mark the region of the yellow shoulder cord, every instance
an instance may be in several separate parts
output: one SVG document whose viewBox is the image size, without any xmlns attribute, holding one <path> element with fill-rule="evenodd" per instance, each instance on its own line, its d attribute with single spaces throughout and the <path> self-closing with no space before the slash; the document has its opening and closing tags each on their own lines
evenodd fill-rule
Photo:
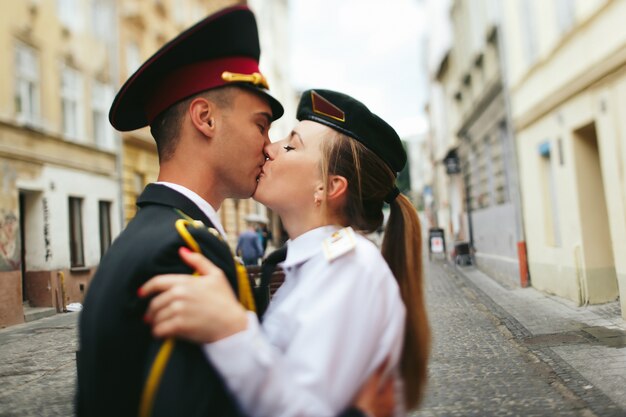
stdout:
<svg viewBox="0 0 626 417">
<path fill-rule="evenodd" d="M 167 338 L 160 348 L 150 370 L 141 398 L 139 412 L 139 417 L 150 417 L 153 409 L 156 393 L 159 386 L 165 369 L 175 345 L 175 338 Z M 245 309 L 252 311 L 256 311 L 253 295 L 245 266 L 235 261 L 239 293 L 239 301 Z M 204 227 L 203 222 L 195 221 L 179 210 L 175 210 L 184 218 L 176 220 L 175 228 L 187 245 L 189 249 L 197 253 L 201 253 L 200 246 L 188 230 L 190 226 L 198 228 Z M 217 230 L 209 228 L 210 233 L 222 240 L 221 236 Z M 191 275 L 200 276 L 197 271 Z"/>
</svg>

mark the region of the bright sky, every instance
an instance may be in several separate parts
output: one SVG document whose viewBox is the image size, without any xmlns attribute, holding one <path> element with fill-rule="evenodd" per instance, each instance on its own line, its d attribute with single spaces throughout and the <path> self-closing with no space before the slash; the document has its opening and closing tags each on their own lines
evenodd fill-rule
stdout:
<svg viewBox="0 0 626 417">
<path fill-rule="evenodd" d="M 388 122 L 404 137 L 426 131 L 426 124 L 423 109 L 426 95 L 422 61 L 424 19 L 420 0 L 290 0 L 291 77 L 297 89 L 326 88 L 344 92 L 364 102 L 370 109 Z"/>
</svg>

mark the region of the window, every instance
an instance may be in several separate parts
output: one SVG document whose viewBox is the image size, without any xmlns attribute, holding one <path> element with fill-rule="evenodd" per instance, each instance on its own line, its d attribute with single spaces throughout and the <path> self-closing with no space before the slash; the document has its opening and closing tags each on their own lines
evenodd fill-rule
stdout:
<svg viewBox="0 0 626 417">
<path fill-rule="evenodd" d="M 82 77 L 78 71 L 68 67 L 62 69 L 61 90 L 61 94 L 63 118 L 63 134 L 69 138 L 77 140 L 82 139 L 83 133 L 83 119 L 80 113 L 80 109 L 82 109 Z"/>
<path fill-rule="evenodd" d="M 558 24 L 561 33 L 565 33 L 571 29 L 574 23 L 575 17 L 575 2 L 571 0 L 556 0 L 556 9 Z"/>
<path fill-rule="evenodd" d="M 510 180 L 509 175 L 510 175 L 509 170 L 512 170 L 515 165 L 511 160 L 514 156 L 511 149 L 512 145 L 509 139 L 506 120 L 502 120 L 498 127 L 499 145 L 501 150 L 500 153 L 500 168 L 502 172 L 502 175 L 497 185 L 497 192 L 496 199 L 498 203 L 506 203 L 510 201 L 509 184 Z"/>
<path fill-rule="evenodd" d="M 174 17 L 175 22 L 180 25 L 184 26 L 186 23 L 187 2 L 180 0 L 175 0 L 173 7 Z"/>
<path fill-rule="evenodd" d="M 530 1 L 521 1 L 519 3 L 521 10 L 523 36 L 524 48 L 527 61 L 530 64 L 534 63 L 537 57 L 538 52 L 537 41 L 537 36 L 535 22 L 533 14 L 532 5 Z"/>
<path fill-rule="evenodd" d="M 109 85 L 94 81 L 92 91 L 92 121 L 93 137 L 97 146 L 105 149 L 114 150 L 114 140 L 113 131 L 109 126 L 107 116 L 109 107 L 112 101 L 113 93 L 112 89 Z"/>
<path fill-rule="evenodd" d="M 144 173 L 138 172 L 134 172 L 131 181 L 132 181 L 131 186 L 130 192 L 133 196 L 127 202 L 130 206 L 129 208 L 134 212 L 135 208 L 135 204 L 138 197 L 142 192 L 146 184 L 146 177 Z"/>
<path fill-rule="evenodd" d="M 474 183 L 476 185 L 474 198 L 477 204 L 477 208 L 484 208 L 491 205 L 491 197 L 489 188 L 488 165 L 490 164 L 487 143 L 490 141 L 488 136 L 481 141 L 477 139 L 472 142 L 473 153 L 474 153 L 476 163 L 473 175 L 477 177 Z"/>
<path fill-rule="evenodd" d="M 81 23 L 82 23 L 79 12 L 79 0 L 57 0 L 57 11 L 59 19 L 64 26 L 69 29 L 76 30 L 80 29 Z"/>
<path fill-rule="evenodd" d="M 69 212 L 70 234 L 70 253 L 71 267 L 80 267 L 85 266 L 84 257 L 83 237 L 82 220 L 82 198 L 69 197 Z"/>
<path fill-rule="evenodd" d="M 560 229 L 558 213 L 557 188 L 555 176 L 555 170 L 553 162 L 551 144 L 548 140 L 539 145 L 538 149 L 540 156 L 541 186 L 543 205 L 543 213 L 545 228 L 545 237 L 547 245 L 555 247 L 561 247 L 561 242 Z"/>
<path fill-rule="evenodd" d="M 33 48 L 19 43 L 16 47 L 15 64 L 16 75 L 15 90 L 15 107 L 18 121 L 35 124 L 39 121 L 39 82 L 39 65 L 37 53 Z"/>
<path fill-rule="evenodd" d="M 464 155 L 459 155 L 459 159 L 462 161 L 462 168 L 463 180 L 466 187 L 466 195 L 469 201 L 464 201 L 463 204 L 469 203 L 469 208 L 465 206 L 464 210 L 476 210 L 479 208 L 478 203 L 479 191 L 478 168 L 478 162 L 479 160 L 476 146 L 474 144 L 470 144 L 459 151 L 464 151 Z"/>
<path fill-rule="evenodd" d="M 133 176 L 133 192 L 138 196 L 143 190 L 146 184 L 146 181 L 144 173 L 139 172 L 135 172 Z"/>
<path fill-rule="evenodd" d="M 109 1 L 99 0 L 91 0 L 91 4 L 92 28 L 94 34 L 97 38 L 105 40 L 110 39 L 111 28 L 113 24 L 112 7 Z"/>
<path fill-rule="evenodd" d="M 126 46 L 126 62 L 127 76 L 132 75 L 139 67 L 141 63 L 141 60 L 139 46 L 136 42 L 129 42 Z"/>
<path fill-rule="evenodd" d="M 484 142 L 482 151 L 485 168 L 486 182 L 484 190 L 487 196 L 486 201 L 488 206 L 502 204 L 508 201 L 507 176 L 505 158 L 505 136 L 506 132 L 502 130 L 502 126 L 499 126 L 484 138 Z"/>
<path fill-rule="evenodd" d="M 491 136 L 487 135 L 483 140 L 484 177 L 485 181 L 484 188 L 484 204 L 487 206 L 492 206 L 496 200 L 495 185 L 495 173 L 496 153 L 493 148 L 495 144 L 492 140 Z"/>
<path fill-rule="evenodd" d="M 110 216 L 111 208 L 111 203 L 107 201 L 99 201 L 99 221 L 100 237 L 100 241 L 101 257 L 111 245 L 111 214 Z"/>
</svg>

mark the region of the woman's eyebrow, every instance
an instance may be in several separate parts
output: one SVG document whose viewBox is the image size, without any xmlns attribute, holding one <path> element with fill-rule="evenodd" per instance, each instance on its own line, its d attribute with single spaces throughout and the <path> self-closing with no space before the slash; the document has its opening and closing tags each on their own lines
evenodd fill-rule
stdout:
<svg viewBox="0 0 626 417">
<path fill-rule="evenodd" d="M 290 135 L 292 139 L 295 135 L 298 138 L 302 145 L 303 147 L 304 145 L 304 143 L 300 134 L 294 130 L 292 130 Z"/>
</svg>

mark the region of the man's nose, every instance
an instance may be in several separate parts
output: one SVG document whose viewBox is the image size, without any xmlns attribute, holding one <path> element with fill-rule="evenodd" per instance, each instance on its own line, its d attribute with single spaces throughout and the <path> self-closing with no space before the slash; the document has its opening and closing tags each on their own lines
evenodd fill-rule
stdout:
<svg viewBox="0 0 626 417">
<path fill-rule="evenodd" d="M 276 149 L 278 142 L 274 143 L 269 142 L 265 145 L 264 149 L 264 153 L 266 157 L 266 160 L 272 160 L 276 154 Z"/>
</svg>

